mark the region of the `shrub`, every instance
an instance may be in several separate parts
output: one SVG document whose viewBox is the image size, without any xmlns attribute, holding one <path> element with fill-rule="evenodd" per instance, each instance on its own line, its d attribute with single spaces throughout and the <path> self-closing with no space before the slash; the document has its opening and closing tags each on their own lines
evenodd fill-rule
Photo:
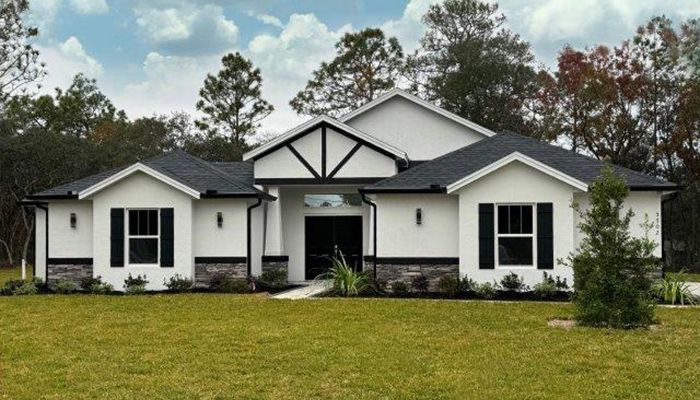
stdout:
<svg viewBox="0 0 700 400">
<path fill-rule="evenodd" d="M 62 294 L 69 294 L 73 293 L 77 290 L 77 286 L 74 282 L 66 279 L 59 279 L 54 283 L 52 288 L 55 293 Z"/>
<path fill-rule="evenodd" d="M 372 286 L 368 275 L 364 272 L 356 272 L 348 265 L 341 251 L 338 258 L 331 259 L 333 265 L 328 272 L 321 277 L 333 280 L 333 288 L 336 293 L 343 296 L 354 296 L 366 291 Z"/>
<path fill-rule="evenodd" d="M 483 283 L 479 284 L 478 283 L 474 285 L 473 289 L 479 297 L 486 299 L 492 299 L 496 296 L 497 289 L 496 285 L 488 282 Z"/>
<path fill-rule="evenodd" d="M 95 294 L 103 294 L 111 292 L 115 289 L 113 287 L 111 284 L 103 282 L 101 276 L 95 277 L 85 277 L 80 280 L 80 285 L 81 289 L 87 292 Z"/>
<path fill-rule="evenodd" d="M 146 286 L 149 281 L 145 279 L 147 278 L 146 275 L 138 275 L 134 277 L 129 273 L 128 277 L 124 282 L 124 287 L 126 294 L 143 294 L 146 290 Z"/>
<path fill-rule="evenodd" d="M 12 279 L 14 280 L 9 280 L 5 282 L 3 286 L 0 290 L 0 294 L 8 296 L 13 295 L 15 291 L 23 285 L 24 285 L 25 281 L 20 279 Z"/>
<path fill-rule="evenodd" d="M 601 176 L 590 187 L 589 194 L 590 206 L 589 210 L 581 210 L 577 204 L 572 205 L 583 221 L 578 226 L 584 235 L 580 245 L 575 254 L 568 257 L 566 264 L 573 267 L 575 279 L 574 284 L 575 293 L 574 298 L 576 320 L 582 325 L 626 328 L 650 325 L 654 318 L 654 305 L 650 295 L 651 289 L 650 275 L 659 265 L 659 261 L 653 254 L 656 244 L 647 238 L 633 238 L 629 232 L 630 221 L 634 213 L 630 210 L 624 213 L 623 204 L 629 190 L 623 180 L 615 175 L 610 167 L 605 167 Z M 647 222 L 643 226 L 647 232 L 654 226 Z"/>
<path fill-rule="evenodd" d="M 476 286 L 476 282 L 471 279 L 466 275 L 460 280 L 460 285 L 459 289 L 462 293 L 466 293 L 472 290 Z"/>
<path fill-rule="evenodd" d="M 657 283 L 655 287 L 656 294 L 664 301 L 668 303 L 674 304 L 678 303 L 682 305 L 689 304 L 695 304 L 697 301 L 686 281 L 685 269 L 683 269 L 677 273 L 667 273 L 663 280 Z"/>
<path fill-rule="evenodd" d="M 424 293 L 428 291 L 429 285 L 428 279 L 422 274 L 421 274 L 414 276 L 411 281 L 411 288 L 415 291 L 420 293 Z"/>
<path fill-rule="evenodd" d="M 212 277 L 210 283 L 210 288 L 215 291 L 223 293 L 249 293 L 250 289 L 249 285 L 247 281 L 243 279 L 238 279 L 231 276 L 227 274 L 217 274 Z"/>
<path fill-rule="evenodd" d="M 262 286 L 276 289 L 281 288 L 287 285 L 287 271 L 283 268 L 275 268 L 270 270 L 264 271 L 259 277 L 258 281 Z"/>
<path fill-rule="evenodd" d="M 439 278 L 438 284 L 438 288 L 440 292 L 450 297 L 456 296 L 460 291 L 460 281 L 455 277 L 448 275 L 444 275 Z"/>
<path fill-rule="evenodd" d="M 500 284 L 505 290 L 510 291 L 520 291 L 526 289 L 523 278 L 516 274 L 511 272 L 506 275 L 501 279 Z"/>
<path fill-rule="evenodd" d="M 176 274 L 170 278 L 166 281 L 164 278 L 164 285 L 167 287 L 168 291 L 179 293 L 187 292 L 191 290 L 193 286 L 193 280 L 180 275 L 181 274 Z"/>
<path fill-rule="evenodd" d="M 24 282 L 13 290 L 12 295 L 33 295 L 38 294 L 40 285 L 43 283 L 36 278 L 31 280 L 21 281 Z"/>
<path fill-rule="evenodd" d="M 409 291 L 408 286 L 404 281 L 399 280 L 391 283 L 391 290 L 394 295 L 402 297 L 407 296 Z"/>
<path fill-rule="evenodd" d="M 547 280 L 543 280 L 543 281 L 534 285 L 533 290 L 534 293 L 538 298 L 545 299 L 553 297 L 558 291 L 558 289 L 555 282 Z"/>
</svg>

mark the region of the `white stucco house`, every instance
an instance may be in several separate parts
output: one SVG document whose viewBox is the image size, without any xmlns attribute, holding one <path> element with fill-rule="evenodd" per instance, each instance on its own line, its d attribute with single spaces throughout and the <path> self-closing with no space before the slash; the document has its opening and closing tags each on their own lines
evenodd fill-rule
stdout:
<svg viewBox="0 0 700 400">
<path fill-rule="evenodd" d="M 352 265 L 370 272 L 382 280 L 409 279 L 416 274 L 425 274 L 434 284 L 441 275 L 452 274 L 490 282 L 511 271 L 523 276 L 529 286 L 541 281 L 543 271 L 572 281 L 572 272 L 555 261 L 568 255 L 579 244 L 578 216 L 570 206 L 573 201 L 586 205 L 588 185 L 601 173 L 602 162 L 513 133 L 496 133 L 399 90 L 393 90 L 338 119 L 324 116 L 311 119 L 246 154 L 242 162 L 206 162 L 179 150 L 40 192 L 27 199 L 37 208 L 35 276 L 50 280 L 98 275 L 119 290 L 128 274 L 147 274 L 150 290 L 164 289 L 163 280 L 177 274 L 195 279 L 198 285 L 206 285 L 213 274 L 259 275 L 268 268 L 285 268 L 290 282 L 308 281 L 325 271 L 334 252 L 340 249 Z M 625 205 L 635 211 L 633 234 L 642 235 L 641 223 L 646 215 L 658 227 L 650 234 L 660 244 L 661 196 L 676 189 L 675 184 L 620 167 L 614 167 L 632 189 Z"/>
</svg>

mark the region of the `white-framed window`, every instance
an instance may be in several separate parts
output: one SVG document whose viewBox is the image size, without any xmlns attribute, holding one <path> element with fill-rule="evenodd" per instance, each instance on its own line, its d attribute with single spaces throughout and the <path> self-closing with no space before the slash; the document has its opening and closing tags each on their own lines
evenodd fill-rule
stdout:
<svg viewBox="0 0 700 400">
<path fill-rule="evenodd" d="M 532 204 L 498 204 L 496 214 L 496 258 L 498 266 L 510 268 L 515 267 L 535 267 L 535 262 L 536 242 L 535 238 L 534 207 Z"/>
<path fill-rule="evenodd" d="M 133 265 L 157 265 L 159 262 L 160 240 L 160 221 L 158 209 L 128 209 L 128 225 L 126 230 L 127 234 L 127 246 L 128 264 Z"/>
</svg>

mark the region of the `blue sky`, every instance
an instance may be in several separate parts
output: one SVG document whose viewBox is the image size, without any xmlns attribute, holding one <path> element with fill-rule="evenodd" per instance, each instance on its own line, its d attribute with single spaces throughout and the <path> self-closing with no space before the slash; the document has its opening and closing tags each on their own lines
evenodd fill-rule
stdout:
<svg viewBox="0 0 700 400">
<path fill-rule="evenodd" d="M 334 52 L 333 45 L 343 33 L 370 26 L 381 27 L 389 34 L 397 37 L 408 52 L 414 50 L 424 30 L 420 18 L 433 0 L 309 0 L 299 1 L 267 0 L 31 0 L 30 21 L 40 27 L 40 36 L 36 41 L 42 59 L 48 63 L 48 75 L 43 83 L 42 92 L 67 86 L 75 73 L 82 72 L 97 79 L 100 87 L 119 108 L 126 110 L 131 117 L 180 111 L 194 113 L 197 93 L 206 74 L 217 72 L 221 55 L 239 50 L 263 71 L 263 96 L 277 109 L 263 124 L 263 132 L 273 134 L 290 128 L 303 119 L 290 110 L 286 102 L 301 88 L 321 61 L 332 59 Z M 649 0 L 504 0 L 499 3 L 511 29 L 530 42 L 539 62 L 549 66 L 554 65 L 557 52 L 566 43 L 579 47 L 600 43 L 614 45 L 633 34 L 635 27 L 654 15 L 664 14 L 678 21 L 700 16 L 700 0 L 655 1 Z"/>
</svg>

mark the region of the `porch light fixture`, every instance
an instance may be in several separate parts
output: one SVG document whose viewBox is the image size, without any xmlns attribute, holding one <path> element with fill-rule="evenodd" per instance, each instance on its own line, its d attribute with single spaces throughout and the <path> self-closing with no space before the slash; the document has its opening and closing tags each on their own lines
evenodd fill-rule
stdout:
<svg viewBox="0 0 700 400">
<path fill-rule="evenodd" d="M 223 213 L 221 212 L 217 212 L 217 226 L 220 228 L 222 228 L 223 224 Z"/>
<path fill-rule="evenodd" d="M 418 225 L 422 225 L 423 216 L 422 214 L 422 210 L 421 208 L 417 208 L 416 211 L 416 224 Z"/>
<path fill-rule="evenodd" d="M 70 227 L 74 229 L 76 228 L 77 224 L 77 218 L 76 213 L 71 213 L 70 216 Z"/>
</svg>

